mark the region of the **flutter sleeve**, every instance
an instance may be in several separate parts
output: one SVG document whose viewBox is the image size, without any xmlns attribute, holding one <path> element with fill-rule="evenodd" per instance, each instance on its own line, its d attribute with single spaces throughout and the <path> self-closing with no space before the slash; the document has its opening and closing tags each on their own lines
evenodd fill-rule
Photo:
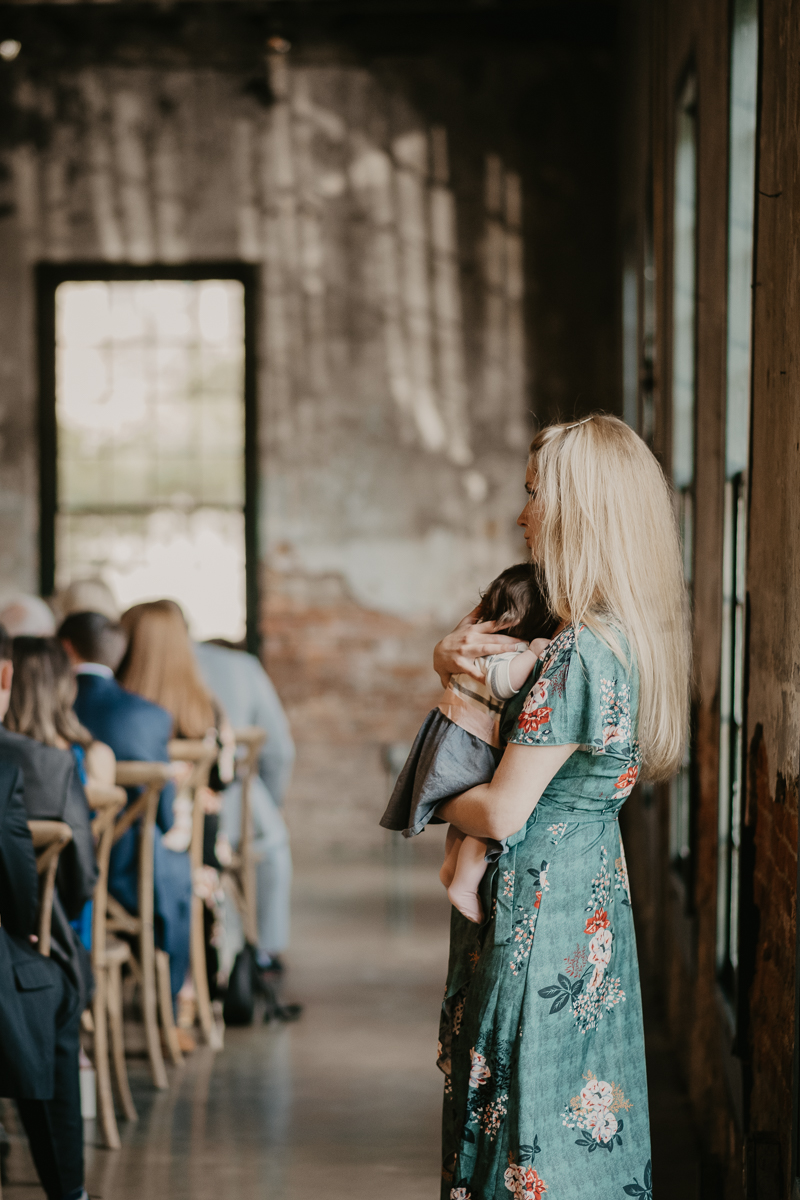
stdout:
<svg viewBox="0 0 800 1200">
<path fill-rule="evenodd" d="M 577 641 L 571 630 L 561 646 L 554 645 L 554 654 L 544 660 L 543 670 L 528 692 L 508 739 L 509 743 L 525 745 L 555 745 L 576 744 L 596 754 L 614 754 L 624 757 L 632 741 L 631 683 L 628 670 L 607 645 L 589 629 L 581 628 Z"/>
</svg>

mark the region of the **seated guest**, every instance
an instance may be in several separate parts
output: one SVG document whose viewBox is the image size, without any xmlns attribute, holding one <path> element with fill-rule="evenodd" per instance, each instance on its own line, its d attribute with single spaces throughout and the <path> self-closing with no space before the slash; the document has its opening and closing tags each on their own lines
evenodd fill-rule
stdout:
<svg viewBox="0 0 800 1200">
<path fill-rule="evenodd" d="M 203 681 L 198 668 L 184 615 L 178 604 L 169 599 L 136 604 L 122 615 L 121 623 L 128 636 L 128 648 L 117 672 L 119 680 L 125 686 L 167 709 L 173 716 L 173 736 L 178 738 L 201 739 L 205 737 L 225 737 L 229 746 L 228 723 L 220 705 Z"/>
<path fill-rule="evenodd" d="M 55 607 L 62 620 L 74 612 L 91 612 L 100 613 L 115 623 L 119 621 L 120 609 L 110 588 L 102 579 L 95 577 L 72 581 L 66 588 L 59 592 L 55 600 Z"/>
<path fill-rule="evenodd" d="M 128 650 L 118 670 L 118 677 L 125 686 L 165 708 L 173 717 L 173 737 L 194 740 L 209 740 L 217 745 L 218 755 L 211 772 L 210 790 L 217 793 L 232 780 L 234 772 L 235 745 L 231 726 L 219 703 L 203 682 L 194 655 L 185 619 L 179 606 L 169 599 L 135 605 L 122 615 L 121 622 L 129 637 Z M 220 804 L 210 796 L 205 796 L 207 813 L 219 813 Z"/>
<path fill-rule="evenodd" d="M 55 634 L 55 620 L 52 610 L 41 597 L 20 593 L 4 598 L 0 605 L 0 622 L 12 638 L 22 635 L 47 637 Z"/>
<path fill-rule="evenodd" d="M 99 613 L 85 612 L 68 615 L 58 632 L 76 674 L 78 691 L 75 707 L 76 716 L 94 737 L 110 746 L 118 761 L 169 762 L 168 743 L 171 735 L 172 717 L 161 707 L 119 685 L 113 674 L 125 651 L 127 638 L 121 627 Z M 154 844 L 154 884 L 157 945 L 169 953 L 172 993 L 175 998 L 184 980 L 189 964 L 190 908 L 192 888 L 189 855 L 163 846 L 163 836 L 172 826 L 173 785 L 168 784 L 162 792 L 158 810 Z M 138 911 L 138 828 L 132 827 L 113 848 L 109 873 L 109 891 L 130 912 Z"/>
<path fill-rule="evenodd" d="M 52 955 L 69 974 L 79 991 L 84 1007 L 91 995 L 92 979 L 89 956 L 68 921 L 79 917 L 87 901 L 91 899 L 97 876 L 91 814 L 73 756 L 69 751 L 13 731 L 2 725 L 0 729 L 0 761 L 12 763 L 21 768 L 24 784 L 24 800 L 28 818 L 64 821 L 72 829 L 73 837 L 61 853 L 53 908 Z M 0 718 L 6 719 L 13 687 L 12 643 L 5 630 L 0 627 Z"/>
<path fill-rule="evenodd" d="M 13 643 L 13 662 L 14 672 L 9 707 L 5 719 L 5 728 L 24 734 L 44 744 L 72 751 L 82 784 L 88 780 L 113 786 L 115 779 L 115 757 L 109 746 L 95 740 L 79 721 L 73 708 L 77 694 L 77 684 L 66 651 L 56 638 L 17 636 Z"/>
<path fill-rule="evenodd" d="M 115 783 L 115 758 L 109 747 L 93 739 L 87 730 L 82 727 L 72 709 L 78 689 L 65 649 L 56 638 L 17 636 L 13 642 L 13 662 L 14 672 L 9 706 L 4 723 L 13 732 L 24 734 L 46 745 L 71 751 L 76 764 L 79 780 L 84 787 L 89 781 L 108 785 Z M 91 948 L 92 902 L 87 901 L 79 918 L 71 922 L 87 950 Z"/>
<path fill-rule="evenodd" d="M 281 808 L 291 774 L 295 752 L 289 724 L 276 691 L 264 668 L 255 656 L 221 644 L 206 643 L 194 646 L 201 673 L 207 685 L 220 700 L 235 729 L 253 725 L 265 731 L 268 736 L 260 754 L 258 774 L 251 782 L 250 795 L 256 875 L 258 936 L 257 961 L 263 970 L 281 970 L 281 955 L 288 945 L 292 863 L 288 832 Z M 241 784 L 236 780 L 224 794 L 221 828 L 235 848 L 239 843 L 241 818 Z M 231 906 L 226 900 L 226 924 L 233 927 L 237 922 Z M 227 958 L 231 959 L 235 948 L 227 945 Z"/>
<path fill-rule="evenodd" d="M 0 760 L 0 1096 L 15 1098 L 37 1172 L 49 1200 L 85 1200 L 83 1181 L 83 1132 L 79 1077 L 79 1029 L 82 1006 L 79 993 L 54 958 L 43 958 L 34 947 L 38 902 L 38 877 L 23 795 L 23 777 L 18 765 Z"/>
<path fill-rule="evenodd" d="M 194 802 L 203 804 L 205 813 L 203 863 L 208 868 L 196 882 L 202 889 L 206 907 L 207 962 L 213 964 L 216 958 L 214 928 L 220 917 L 218 870 L 230 852 L 227 840 L 222 847 L 218 839 L 221 802 L 219 794 L 233 779 L 235 748 L 231 726 L 217 701 L 204 684 L 199 672 L 182 609 L 172 600 L 159 600 L 135 605 L 122 616 L 121 623 L 129 637 L 128 650 L 118 670 L 118 678 L 125 686 L 166 709 L 173 717 L 173 737 L 210 742 L 217 747 L 217 756 L 211 770 L 208 786 L 195 794 Z M 192 799 L 179 791 L 175 804 L 175 826 L 168 837 L 183 837 L 183 846 L 188 846 L 192 829 Z M 212 984 L 217 972 L 212 966 Z"/>
</svg>

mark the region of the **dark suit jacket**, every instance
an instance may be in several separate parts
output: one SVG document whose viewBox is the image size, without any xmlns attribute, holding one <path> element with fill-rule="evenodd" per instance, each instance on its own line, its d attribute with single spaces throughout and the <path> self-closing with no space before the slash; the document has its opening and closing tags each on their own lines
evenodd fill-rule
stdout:
<svg viewBox="0 0 800 1200">
<path fill-rule="evenodd" d="M 38 899 L 38 878 L 23 796 L 23 778 L 20 769 L 11 763 L 0 761 L 0 1095 L 32 1099 L 48 1099 L 53 1095 L 54 1081 L 56 1019 L 64 1005 L 74 1007 L 77 997 L 54 960 L 43 958 L 29 942 L 28 936 L 36 931 Z"/>
<path fill-rule="evenodd" d="M 46 819 L 64 821 L 73 831 L 73 840 L 63 850 L 59 861 L 58 894 L 67 916 L 71 919 L 78 916 L 87 900 L 91 898 L 97 877 L 97 870 L 90 811 L 71 751 L 47 746 L 29 737 L 11 732 L 0 724 L 0 761 L 13 763 L 21 768 L 24 780 L 24 801 L 29 819 Z"/>
<path fill-rule="evenodd" d="M 168 743 L 171 736 L 173 721 L 171 715 L 163 708 L 121 687 L 115 679 L 86 674 L 77 676 L 78 694 L 74 707 L 77 717 L 96 739 L 110 746 L 118 761 L 138 761 L 169 762 Z M 170 784 L 162 794 L 158 816 L 159 826 L 164 832 L 172 826 L 172 799 L 174 790 Z"/>
<path fill-rule="evenodd" d="M 29 819 L 46 819 L 64 821 L 72 829 L 73 839 L 61 853 L 53 908 L 51 953 L 78 989 L 84 1002 L 90 999 L 93 983 L 89 956 L 68 921 L 80 914 L 87 900 L 91 899 L 97 877 L 97 870 L 91 823 L 91 814 L 73 757 L 69 751 L 47 746 L 26 736 L 9 731 L 0 724 L 0 761 L 21 768 L 24 784 L 24 804 Z"/>
<path fill-rule="evenodd" d="M 78 695 L 75 705 L 76 715 L 94 737 L 110 746 L 118 760 L 169 762 L 168 744 L 173 724 L 171 715 L 161 707 L 121 687 L 115 679 L 86 674 L 78 676 Z M 188 965 L 191 891 L 191 870 L 188 855 L 164 849 L 160 835 L 171 827 L 174 786 L 169 784 L 161 791 L 154 845 L 154 881 L 157 943 L 169 953 L 173 995 L 180 988 Z M 134 826 L 124 834 L 112 851 L 109 874 L 109 890 L 130 912 L 138 911 L 138 829 Z M 129 789 L 129 796 L 132 800 L 139 789 Z"/>
</svg>

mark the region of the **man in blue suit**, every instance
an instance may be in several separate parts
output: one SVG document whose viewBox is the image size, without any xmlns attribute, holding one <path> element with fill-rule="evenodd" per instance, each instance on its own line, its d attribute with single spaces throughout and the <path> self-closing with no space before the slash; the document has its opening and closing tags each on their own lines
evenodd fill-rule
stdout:
<svg viewBox="0 0 800 1200">
<path fill-rule="evenodd" d="M 163 708 L 121 687 L 113 676 L 127 646 L 124 631 L 99 612 L 70 613 L 58 631 L 77 675 L 78 695 L 74 706 L 77 717 L 95 738 L 110 746 L 118 761 L 169 762 L 168 743 L 172 730 L 172 716 Z M 190 917 L 192 884 L 188 853 L 172 851 L 162 844 L 162 835 L 172 826 L 173 784 L 165 786 L 159 802 L 154 845 L 154 883 L 157 944 L 169 954 L 173 999 L 183 983 L 189 964 Z M 109 877 L 109 891 L 128 911 L 138 911 L 137 881 L 138 829 L 133 826 L 112 849 Z"/>
</svg>

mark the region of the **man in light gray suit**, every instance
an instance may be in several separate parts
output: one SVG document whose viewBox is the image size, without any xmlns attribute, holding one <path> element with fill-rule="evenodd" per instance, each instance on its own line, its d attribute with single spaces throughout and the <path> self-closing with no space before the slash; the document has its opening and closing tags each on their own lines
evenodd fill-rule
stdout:
<svg viewBox="0 0 800 1200">
<path fill-rule="evenodd" d="M 292 866 L 288 831 L 281 810 L 293 767 L 295 750 L 287 718 L 273 685 L 257 658 L 245 652 L 211 643 L 197 643 L 194 648 L 204 682 L 218 699 L 233 727 L 257 726 L 268 734 L 260 757 L 258 775 L 253 779 L 250 792 L 256 864 L 258 940 L 257 953 L 259 966 L 264 969 L 282 970 L 281 955 L 288 945 L 290 894 Z M 220 831 L 225 833 L 234 849 L 238 844 L 241 824 L 241 785 L 237 780 L 225 791 Z M 229 902 L 226 906 L 226 942 L 242 940 L 240 928 Z M 228 966 L 239 946 L 227 944 L 224 956 Z"/>
</svg>

